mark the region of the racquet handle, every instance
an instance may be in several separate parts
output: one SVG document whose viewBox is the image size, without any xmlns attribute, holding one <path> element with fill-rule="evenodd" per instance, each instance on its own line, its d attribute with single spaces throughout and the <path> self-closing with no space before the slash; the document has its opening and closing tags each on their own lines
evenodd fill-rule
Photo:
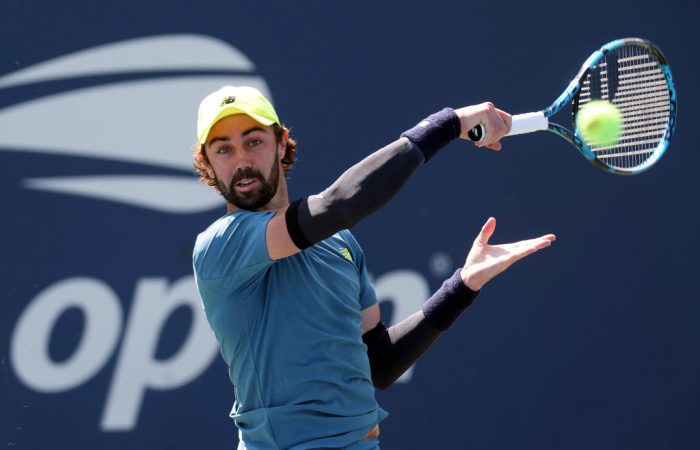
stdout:
<svg viewBox="0 0 700 450">
<path fill-rule="evenodd" d="M 549 123 L 543 112 L 538 112 L 526 113 L 512 116 L 512 124 L 511 129 L 507 136 L 510 136 L 529 133 L 548 129 Z M 484 125 L 480 124 L 468 131 L 468 138 L 476 143 L 482 140 L 485 134 Z"/>
</svg>

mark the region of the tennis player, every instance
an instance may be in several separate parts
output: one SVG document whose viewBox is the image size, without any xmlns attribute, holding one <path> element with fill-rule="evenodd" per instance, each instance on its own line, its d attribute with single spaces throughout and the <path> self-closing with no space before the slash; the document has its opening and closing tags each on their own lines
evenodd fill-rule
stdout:
<svg viewBox="0 0 700 450">
<path fill-rule="evenodd" d="M 215 188 L 227 200 L 227 213 L 197 237 L 193 257 L 195 276 L 208 320 L 219 342 L 237 396 L 231 415 L 239 430 L 239 449 L 256 450 L 283 449 L 379 449 L 379 422 L 388 415 L 375 401 L 375 388 L 387 388 L 426 351 L 472 302 L 486 282 L 521 258 L 553 243 L 553 234 L 511 244 L 492 245 L 488 242 L 496 227 L 495 218 L 488 219 L 473 244 L 465 262 L 415 314 L 387 329 L 381 321 L 376 294 L 369 280 L 363 251 L 348 229 L 389 201 L 415 170 L 435 156 L 446 145 L 480 123 L 488 131 L 479 145 L 499 151 L 499 141 L 510 129 L 510 115 L 487 103 L 455 110 L 447 108 L 426 118 L 393 142 L 352 166 L 323 192 L 290 202 L 285 174 L 295 163 L 296 144 L 266 98 L 254 88 L 226 86 L 206 97 L 199 106 L 198 143 L 194 149 L 195 167 L 203 182 Z M 356 136 L 358 130 L 349 129 L 346 136 Z"/>
</svg>

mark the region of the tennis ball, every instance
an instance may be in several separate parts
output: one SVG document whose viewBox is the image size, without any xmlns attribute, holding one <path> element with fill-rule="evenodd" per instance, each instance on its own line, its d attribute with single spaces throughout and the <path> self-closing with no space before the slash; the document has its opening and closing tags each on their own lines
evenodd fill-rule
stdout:
<svg viewBox="0 0 700 450">
<path fill-rule="evenodd" d="M 616 144 L 620 136 L 622 129 L 622 115 L 618 109 L 612 103 L 602 100 L 592 100 L 584 105 L 578 112 L 576 119 L 576 125 L 580 134 L 586 143 L 590 146 L 610 146 Z"/>
</svg>

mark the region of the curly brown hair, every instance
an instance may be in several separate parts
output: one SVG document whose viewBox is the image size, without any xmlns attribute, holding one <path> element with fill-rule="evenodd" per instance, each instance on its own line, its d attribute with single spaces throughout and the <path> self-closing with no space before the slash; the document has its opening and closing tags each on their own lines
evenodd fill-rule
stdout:
<svg viewBox="0 0 700 450">
<path fill-rule="evenodd" d="M 196 174 L 200 182 L 214 188 L 217 192 L 221 192 L 215 179 L 209 176 L 206 169 L 210 166 L 203 144 L 198 143 L 192 148 L 193 162 L 193 166 Z M 297 143 L 295 139 L 288 137 L 285 154 L 281 161 L 284 173 L 291 171 L 297 160 L 296 156 L 297 150 L 296 151 Z M 282 125 L 276 123 L 272 125 L 277 143 L 282 141 L 285 131 L 290 132 L 290 129 Z"/>
</svg>

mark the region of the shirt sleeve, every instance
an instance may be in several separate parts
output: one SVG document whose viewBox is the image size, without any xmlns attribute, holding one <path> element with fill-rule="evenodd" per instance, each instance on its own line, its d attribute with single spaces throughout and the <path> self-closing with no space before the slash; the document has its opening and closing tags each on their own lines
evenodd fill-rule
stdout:
<svg viewBox="0 0 700 450">
<path fill-rule="evenodd" d="M 274 262 L 270 257 L 266 246 L 266 230 L 268 222 L 275 213 L 271 211 L 262 213 L 242 211 L 222 217 L 198 237 L 194 250 L 193 261 L 198 280 L 209 281 L 227 277 L 226 283 L 229 289 L 235 289 L 247 283 L 256 277 L 263 274 Z"/>
<path fill-rule="evenodd" d="M 360 296 L 359 300 L 362 311 L 363 310 L 377 303 L 377 298 L 375 290 L 370 280 L 367 268 L 365 262 L 365 256 L 359 244 L 351 233 L 346 230 L 343 236 L 348 244 L 352 253 L 353 261 L 357 268 L 359 276 L 360 288 Z"/>
</svg>

